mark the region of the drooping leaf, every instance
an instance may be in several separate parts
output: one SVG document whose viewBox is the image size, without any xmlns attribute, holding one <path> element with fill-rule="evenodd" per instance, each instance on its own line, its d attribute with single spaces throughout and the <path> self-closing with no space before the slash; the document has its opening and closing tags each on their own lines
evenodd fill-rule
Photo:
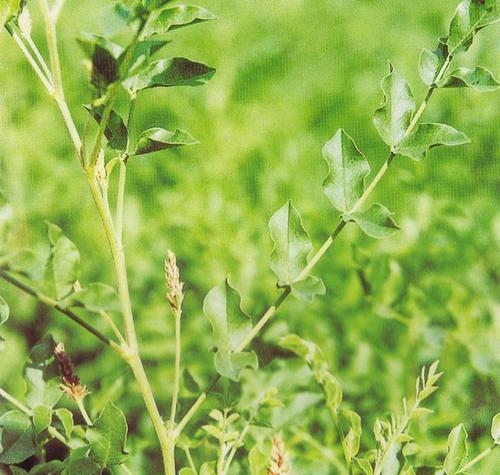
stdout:
<svg viewBox="0 0 500 475">
<path fill-rule="evenodd" d="M 188 133 L 182 130 L 178 129 L 172 132 L 162 128 L 152 128 L 145 131 L 139 136 L 137 144 L 131 152 L 130 155 L 142 155 L 166 149 L 179 147 L 189 145 L 197 144 L 200 143 Z"/>
<path fill-rule="evenodd" d="M 418 161 L 423 159 L 431 148 L 442 145 L 451 146 L 455 146 L 465 144 L 471 141 L 466 135 L 450 126 L 444 124 L 434 123 L 421 123 L 414 132 L 407 136 L 396 149 L 397 153 Z"/>
<path fill-rule="evenodd" d="M 493 417 L 491 427 L 491 435 L 496 445 L 500 444 L 500 413 L 498 413 Z"/>
<path fill-rule="evenodd" d="M 68 307 L 75 306 L 81 306 L 92 312 L 109 311 L 119 311 L 121 307 L 120 304 L 118 294 L 115 288 L 103 283 L 92 283 L 81 290 L 70 295 L 68 299 L 65 299 L 63 303 Z"/>
<path fill-rule="evenodd" d="M 20 12 L 21 0 L 0 0 L 0 27 L 2 27 L 9 22 L 12 18 L 17 16 Z"/>
<path fill-rule="evenodd" d="M 9 318 L 10 310 L 8 305 L 4 298 L 0 295 L 0 325 L 4 324 L 8 319 Z"/>
<path fill-rule="evenodd" d="M 215 475 L 216 473 L 216 463 L 214 462 L 206 462 L 201 466 L 200 470 L 199 475 Z"/>
<path fill-rule="evenodd" d="M 108 141 L 108 146 L 115 150 L 123 151 L 127 147 L 128 133 L 127 127 L 119 114 L 112 110 L 109 117 L 104 133 L 105 136 Z M 104 107 L 102 106 L 96 108 L 89 104 L 83 106 L 92 116 L 99 125 L 103 119 Z"/>
<path fill-rule="evenodd" d="M 200 387 L 199 385 L 190 372 L 186 367 L 183 372 L 183 384 L 184 388 L 191 392 L 197 395 L 200 391 Z"/>
<path fill-rule="evenodd" d="M 344 445 L 346 449 L 346 454 L 350 461 L 357 455 L 359 451 L 361 435 L 362 431 L 361 426 L 361 418 L 356 412 L 346 409 L 341 408 L 338 412 L 340 425 L 342 428 L 342 432 L 344 435 Z"/>
<path fill-rule="evenodd" d="M 108 85 L 117 81 L 120 77 L 119 70 L 119 59 L 123 52 L 123 47 L 102 36 L 91 33 L 86 33 L 78 40 L 81 47 L 91 62 L 91 82 L 99 91 L 103 91 Z"/>
<path fill-rule="evenodd" d="M 373 119 L 374 124 L 384 142 L 390 146 L 395 147 L 401 142 L 410 123 L 412 115 L 415 111 L 415 102 L 413 94 L 407 81 L 390 65 L 390 72 L 381 80 L 381 87 L 384 94 L 384 101 L 380 108 L 375 111 Z"/>
<path fill-rule="evenodd" d="M 497 0 L 462 0 L 457 7 L 453 18 L 450 25 L 447 43 L 451 54 L 453 55 L 459 52 L 467 51 L 471 45 L 474 37 L 477 32 L 488 25 L 497 22 L 500 18 L 500 9 Z"/>
<path fill-rule="evenodd" d="M 345 220 L 351 220 L 357 223 L 360 227 L 368 236 L 379 239 L 385 238 L 391 236 L 400 229 L 393 219 L 393 213 L 379 203 L 375 203 L 367 211 L 359 211 L 343 215 Z"/>
<path fill-rule="evenodd" d="M 51 425 L 52 421 L 52 416 L 53 410 L 49 407 L 44 406 L 40 405 L 42 406 L 37 406 L 32 409 L 33 417 L 33 421 L 36 435 L 39 435 L 42 431 L 46 429 Z"/>
<path fill-rule="evenodd" d="M 432 51 L 424 48 L 421 53 L 418 66 L 419 74 L 424 84 L 429 86 L 434 83 L 440 70 L 444 63 L 448 54 L 448 48 L 446 43 L 446 39 L 440 39 L 437 48 Z"/>
<path fill-rule="evenodd" d="M 303 359 L 309 366 L 317 383 L 322 387 L 325 397 L 327 407 L 333 413 L 337 412 L 342 400 L 343 395 L 341 386 L 335 377 L 328 371 L 328 364 L 324 355 L 320 349 L 312 342 L 302 339 L 298 335 L 290 334 L 280 339 L 279 344 L 281 347 L 291 351 Z"/>
<path fill-rule="evenodd" d="M 271 254 L 271 269 L 278 278 L 278 283 L 280 286 L 289 285 L 293 283 L 307 264 L 307 257 L 312 250 L 312 244 L 309 235 L 303 226 L 301 216 L 290 199 L 277 211 L 271 217 L 268 224 L 271 239 L 274 244 L 274 248 Z"/>
<path fill-rule="evenodd" d="M 45 290 L 48 295 L 53 297 L 57 300 L 64 298 L 72 289 L 79 275 L 80 254 L 74 243 L 63 234 L 62 230 L 58 226 L 51 223 L 47 223 L 48 229 L 48 236 L 50 247 L 50 254 L 45 267 L 44 278 Z"/>
<path fill-rule="evenodd" d="M 353 140 L 343 129 L 339 129 L 331 140 L 327 142 L 323 148 L 323 156 L 327 163 L 329 168 L 329 172 L 323 183 L 323 188 L 326 195 L 338 211 L 347 212 L 350 210 L 363 194 L 365 178 L 370 174 L 370 166 L 364 155 L 360 152 Z"/>
<path fill-rule="evenodd" d="M 453 428 L 448 437 L 448 451 L 444 463 L 444 470 L 447 475 L 452 475 L 460 473 L 460 469 L 468 454 L 467 439 L 468 435 L 463 424 L 460 424 Z"/>
<path fill-rule="evenodd" d="M 449 74 L 438 83 L 438 87 L 452 88 L 453 87 L 469 87 L 481 92 L 488 92 L 496 90 L 500 84 L 492 75 L 492 73 L 483 67 L 477 67 L 473 69 L 462 67 L 460 67 Z"/>
<path fill-rule="evenodd" d="M 127 422 L 121 410 L 112 403 L 108 402 L 93 426 L 87 429 L 86 437 L 90 444 L 90 451 L 89 455 L 90 459 L 102 466 L 107 467 L 121 463 L 125 460 L 127 454 L 125 450 L 125 446 L 127 434 Z"/>
<path fill-rule="evenodd" d="M 204 84 L 210 80 L 215 73 L 215 69 L 200 63 L 194 62 L 184 58 L 178 57 L 176 58 L 164 59 L 151 63 L 143 69 L 136 75 L 123 81 L 124 86 L 133 91 L 138 91 L 150 88 L 161 87 L 190 86 L 199 86 Z"/>
<path fill-rule="evenodd" d="M 17 410 L 4 413 L 0 418 L 0 446 L 2 450 L 0 452 L 0 463 L 9 464 L 13 464 L 22 462 L 34 454 L 36 449 L 35 442 L 35 436 L 33 426 L 29 417 L 25 414 Z"/>
<path fill-rule="evenodd" d="M 211 323 L 216 350 L 215 363 L 217 371 L 223 376 L 238 382 L 241 370 L 246 367 L 257 368 L 257 356 L 252 352 L 237 352 L 239 346 L 252 328 L 251 319 L 241 308 L 241 298 L 239 294 L 229 283 L 228 279 L 211 289 L 204 300 L 203 309 L 204 313 Z"/>
<path fill-rule="evenodd" d="M 157 34 L 164 34 L 171 30 L 191 25 L 198 23 L 216 19 L 217 17 L 205 9 L 197 6 L 185 5 L 180 5 L 173 7 L 168 7 L 155 11 L 150 17 L 144 29 L 144 35 L 147 36 Z"/>
<path fill-rule="evenodd" d="M 29 407 L 33 408 L 39 406 L 54 407 L 59 400 L 62 394 L 59 385 L 59 374 L 57 365 L 54 361 L 53 354 L 55 346 L 55 342 L 50 334 L 44 338 L 32 348 L 29 359 L 24 369 L 24 378 L 26 382 L 26 399 Z"/>
</svg>

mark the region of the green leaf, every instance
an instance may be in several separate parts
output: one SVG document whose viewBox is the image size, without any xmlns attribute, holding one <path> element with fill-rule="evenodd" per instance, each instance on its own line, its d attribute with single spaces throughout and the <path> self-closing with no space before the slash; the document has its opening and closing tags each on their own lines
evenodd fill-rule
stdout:
<svg viewBox="0 0 500 475">
<path fill-rule="evenodd" d="M 498 413 L 493 417 L 491 427 L 491 435 L 496 445 L 500 444 L 500 413 Z"/>
<path fill-rule="evenodd" d="M 55 410 L 56 417 L 60 420 L 64 429 L 64 433 L 69 440 L 71 438 L 74 426 L 73 414 L 69 410 L 65 408 L 60 408 Z"/>
<path fill-rule="evenodd" d="M 81 306 L 92 312 L 109 311 L 120 311 L 121 308 L 118 294 L 115 288 L 103 283 L 91 283 L 85 288 L 70 295 L 68 299 L 65 299 L 63 303 L 67 306 Z"/>
<path fill-rule="evenodd" d="M 72 459 L 66 463 L 66 466 L 63 475 L 102 475 L 102 469 L 99 465 L 87 458 L 80 458 L 78 459 Z"/>
<path fill-rule="evenodd" d="M 137 70 L 143 64 L 147 63 L 154 54 L 170 42 L 162 39 L 144 39 L 146 40 L 139 41 L 136 46 L 132 45 L 128 48 L 134 47 L 134 52 L 130 61 L 129 70 L 122 74 L 126 74 Z M 128 49 L 122 52 L 118 61 L 123 65 Z"/>
<path fill-rule="evenodd" d="M 367 211 L 361 211 L 343 215 L 345 221 L 351 220 L 357 223 L 364 232 L 369 236 L 375 238 L 380 239 L 392 236 L 396 231 L 400 229 L 399 227 L 392 218 L 393 214 L 394 214 L 381 204 L 375 203 Z"/>
<path fill-rule="evenodd" d="M 0 0 L 0 26 L 2 27 L 9 22 L 12 18 L 17 16 L 20 12 L 21 0 Z"/>
<path fill-rule="evenodd" d="M 53 460 L 46 463 L 42 463 L 37 465 L 30 470 L 29 475 L 54 475 L 59 474 L 64 467 L 64 463 L 59 460 Z"/>
<path fill-rule="evenodd" d="M 198 23 L 216 19 L 217 17 L 205 9 L 197 6 L 179 5 L 179 6 L 163 8 L 152 13 L 144 29 L 144 35 L 147 36 L 157 34 L 164 34 L 171 30 L 191 25 Z"/>
<path fill-rule="evenodd" d="M 363 474 L 364 475 L 373 475 L 373 469 L 371 464 L 368 459 L 362 458 L 355 458 L 357 457 L 353 458 L 354 462 Z"/>
<path fill-rule="evenodd" d="M 20 411 L 11 411 L 3 414 L 0 418 L 0 446 L 2 449 L 0 453 L 0 463 L 11 464 L 22 462 L 34 454 L 36 450 L 33 427 L 30 418 Z"/>
<path fill-rule="evenodd" d="M 45 275 L 44 277 L 45 289 L 48 295 L 53 296 L 58 300 L 64 298 L 67 294 L 73 290 L 73 285 L 78 278 L 79 274 L 80 255 L 74 243 L 65 236 L 62 231 L 57 225 L 47 222 L 48 230 L 48 236 L 50 247 L 50 254 L 45 266 Z"/>
<path fill-rule="evenodd" d="M 338 413 L 340 426 L 342 427 L 342 431 L 344 435 L 344 445 L 346 449 L 346 454 L 350 461 L 359 453 L 360 441 L 362 431 L 361 426 L 361 418 L 356 412 L 345 409 L 339 409 Z"/>
<path fill-rule="evenodd" d="M 449 74 L 438 83 L 438 87 L 450 88 L 461 87 L 469 87 L 481 92 L 488 92 L 496 90 L 500 83 L 493 77 L 491 72 L 482 67 L 477 67 L 473 69 L 462 67 L 460 67 Z"/>
<path fill-rule="evenodd" d="M 416 130 L 405 138 L 395 150 L 398 154 L 403 155 L 418 161 L 423 159 L 431 148 L 444 145 L 449 146 L 455 146 L 465 144 L 471 141 L 466 135 L 450 126 L 444 124 L 434 123 L 423 123 L 418 126 Z"/>
<path fill-rule="evenodd" d="M 448 49 L 446 43 L 446 39 L 440 39 L 438 46 L 433 52 L 424 48 L 421 53 L 418 66 L 419 74 L 424 84 L 429 86 L 433 84 L 439 72 L 445 61 L 448 54 Z"/>
<path fill-rule="evenodd" d="M 257 444 L 250 451 L 248 455 L 248 459 L 250 468 L 250 475 L 268 475 L 268 463 L 269 457 L 261 451 Z"/>
<path fill-rule="evenodd" d="M 201 466 L 200 470 L 199 475 L 215 475 L 216 473 L 216 463 L 214 462 L 206 462 Z"/>
<path fill-rule="evenodd" d="M 126 456 L 125 446 L 127 434 L 127 425 L 125 417 L 120 409 L 118 409 L 113 403 L 108 402 L 101 413 L 99 417 L 95 422 L 93 427 L 87 428 L 86 437 L 90 444 L 90 458 L 102 466 L 107 467 L 121 463 L 125 460 Z"/>
<path fill-rule="evenodd" d="M 188 133 L 182 130 L 178 129 L 172 132 L 162 128 L 152 128 L 145 131 L 139 136 L 137 145 L 129 155 L 142 155 L 166 149 L 179 147 L 189 145 L 197 144 L 200 143 Z"/>
<path fill-rule="evenodd" d="M 105 136 L 108 141 L 108 146 L 114 150 L 123 151 L 127 147 L 128 135 L 128 130 L 122 118 L 116 112 L 112 110 L 109 117 L 104 133 Z M 92 116 L 99 125 L 101 123 L 104 111 L 104 105 L 96 108 L 89 104 L 83 106 Z"/>
<path fill-rule="evenodd" d="M 26 399 L 29 407 L 33 408 L 39 406 L 54 407 L 59 400 L 62 394 L 59 385 L 59 370 L 53 358 L 53 353 L 55 346 L 55 342 L 49 334 L 33 347 L 30 353 L 30 361 L 25 365 L 24 372 L 24 378 L 26 382 Z"/>
<path fill-rule="evenodd" d="M 381 107 L 375 111 L 373 119 L 374 124 L 384 142 L 390 146 L 395 147 L 401 142 L 410 123 L 412 115 L 415 111 L 415 102 L 413 94 L 408 83 L 390 64 L 390 72 L 381 80 L 381 87 L 384 94 L 384 101 Z"/>
<path fill-rule="evenodd" d="M 317 383 L 322 387 L 325 397 L 327 406 L 332 413 L 336 413 L 342 401 L 342 389 L 336 378 L 328 371 L 328 364 L 321 350 L 312 342 L 305 340 L 294 334 L 290 334 L 280 339 L 279 344 L 281 347 L 291 351 L 302 358 L 309 366 Z"/>
<path fill-rule="evenodd" d="M 309 302 L 311 302 L 316 295 L 324 295 L 326 291 L 323 281 L 319 278 L 314 276 L 308 276 L 306 279 L 298 282 L 292 283 L 291 286 L 292 293 L 299 298 Z"/>
<path fill-rule="evenodd" d="M 339 129 L 331 140 L 327 142 L 323 148 L 323 156 L 327 163 L 329 168 L 329 172 L 323 183 L 324 192 L 338 211 L 347 212 L 350 210 L 363 194 L 365 178 L 370 174 L 370 166 L 364 155 L 360 152 L 353 140 L 343 129 Z"/>
<path fill-rule="evenodd" d="M 190 86 L 199 86 L 204 84 L 210 80 L 215 73 L 215 69 L 207 66 L 201 63 L 190 61 L 189 59 L 178 57 L 179 58 L 162 59 L 150 64 L 136 75 L 124 81 L 124 86 L 133 91 L 138 91 L 150 88 L 161 87 Z"/>
<path fill-rule="evenodd" d="M 4 298 L 0 296 L 0 325 L 4 324 L 8 319 L 9 318 L 10 310 L 8 305 Z"/>
<path fill-rule="evenodd" d="M 39 435 L 42 431 L 46 429 L 51 425 L 52 421 L 52 410 L 50 407 L 42 406 L 37 406 L 32 409 L 33 417 L 33 421 L 36 435 Z"/>
<path fill-rule="evenodd" d="M 119 78 L 119 59 L 123 52 L 123 48 L 105 37 L 95 34 L 89 33 L 86 33 L 78 40 L 83 50 L 91 62 L 91 82 L 99 91 L 103 91 L 109 84 L 116 82 Z"/>
<path fill-rule="evenodd" d="M 500 11 L 497 0 L 463 0 L 457 7 L 453 18 L 450 25 L 447 44 L 449 48 L 450 54 L 454 55 L 458 52 L 463 52 L 468 50 L 472 43 L 475 35 L 479 30 L 490 24 L 497 22 L 500 18 Z"/>
<path fill-rule="evenodd" d="M 200 387 L 190 372 L 186 367 L 183 372 L 183 384 L 185 389 L 192 393 L 197 394 L 200 392 Z"/>
<path fill-rule="evenodd" d="M 223 376 L 238 381 L 241 370 L 246 367 L 257 368 L 257 356 L 252 352 L 236 352 L 239 346 L 251 330 L 252 326 L 250 316 L 241 309 L 241 298 L 239 294 L 229 283 L 228 279 L 211 289 L 204 300 L 203 307 L 204 313 L 211 323 L 216 349 L 215 363 L 217 371 Z"/>
<path fill-rule="evenodd" d="M 450 433 L 448 439 L 448 452 L 445 458 L 444 465 L 444 469 L 447 475 L 452 475 L 460 473 L 460 468 L 468 454 L 467 439 L 468 435 L 463 424 L 458 424 Z"/>
<path fill-rule="evenodd" d="M 274 248 L 271 254 L 271 269 L 278 278 L 278 285 L 283 286 L 292 284 L 297 278 L 307 264 L 307 257 L 312 250 L 312 244 L 309 236 L 303 226 L 301 217 L 298 211 L 294 206 L 291 200 L 290 200 L 273 214 L 269 221 L 268 225 L 271 239 L 274 244 Z"/>
<path fill-rule="evenodd" d="M 183 468 L 179 471 L 179 475 L 197 475 L 197 474 L 193 469 L 189 468 Z"/>
</svg>

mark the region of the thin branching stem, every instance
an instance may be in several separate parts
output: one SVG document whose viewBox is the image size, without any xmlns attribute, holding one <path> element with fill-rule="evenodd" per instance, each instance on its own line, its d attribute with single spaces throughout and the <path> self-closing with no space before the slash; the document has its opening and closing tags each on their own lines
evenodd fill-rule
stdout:
<svg viewBox="0 0 500 475">
<path fill-rule="evenodd" d="M 87 426 L 93 426 L 93 423 L 86 409 L 84 404 L 83 399 L 78 399 L 76 402 L 79 410 Z"/>
<path fill-rule="evenodd" d="M 493 444 L 493 445 L 487 448 L 466 464 L 462 467 L 460 468 L 460 472 L 465 474 L 468 470 L 479 462 L 484 458 L 490 454 L 497 446 L 498 448 L 498 444 Z"/>
<path fill-rule="evenodd" d="M 94 327 L 81 318 L 73 312 L 59 304 L 57 301 L 31 287 L 18 279 L 4 269 L 0 269 L 0 278 L 11 284 L 19 289 L 35 298 L 42 303 L 54 309 L 68 317 L 87 331 L 95 336 L 103 343 L 109 346 L 119 352 L 122 352 L 118 344 L 107 337 Z"/>
<path fill-rule="evenodd" d="M 279 307 L 283 302 L 290 295 L 291 291 L 290 287 L 285 287 L 280 295 L 277 299 L 263 314 L 251 331 L 239 346 L 237 351 L 243 351 L 254 339 L 274 316 Z M 342 220 L 316 253 L 311 258 L 308 263 L 298 276 L 296 281 L 300 281 L 306 278 L 328 250 L 345 227 L 347 223 Z M 429 87 L 424 99 L 420 105 L 405 132 L 404 137 L 408 136 L 414 129 L 427 106 L 435 88 L 435 84 L 443 77 L 451 61 L 452 56 L 448 55 L 437 75 L 433 84 Z M 396 155 L 392 149 L 387 158 L 362 195 L 349 211 L 352 212 L 356 211 L 371 195 L 388 170 Z M 194 416 L 205 400 L 211 390 L 221 378 L 217 375 L 212 382 L 209 389 L 201 393 L 197 399 L 186 414 L 177 428 L 177 434 L 179 434 Z"/>
<path fill-rule="evenodd" d="M 174 386 L 171 404 L 171 409 L 169 422 L 169 426 L 170 432 L 174 430 L 177 407 L 180 388 L 181 359 L 181 315 L 177 313 L 174 317 L 175 321 L 175 355 L 174 378 Z"/>
</svg>

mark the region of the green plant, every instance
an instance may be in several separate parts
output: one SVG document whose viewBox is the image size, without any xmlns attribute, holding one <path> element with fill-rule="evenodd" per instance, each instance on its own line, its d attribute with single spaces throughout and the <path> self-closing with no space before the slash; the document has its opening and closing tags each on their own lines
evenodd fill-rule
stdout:
<svg viewBox="0 0 500 475">
<path fill-rule="evenodd" d="M 264 424 L 259 415 L 280 402 L 268 393 L 244 418 L 235 418 L 235 394 L 242 369 L 257 369 L 257 355 L 247 349 L 290 294 L 308 300 L 326 291 L 322 281 L 310 273 L 348 223 L 355 222 L 371 238 L 390 237 L 398 228 L 389 209 L 377 203 L 364 210 L 365 203 L 398 155 L 421 161 L 430 148 L 440 145 L 459 145 L 468 142 L 466 135 L 447 125 L 418 123 L 436 89 L 448 87 L 472 87 L 482 90 L 494 90 L 498 84 L 484 68 L 448 70 L 453 57 L 469 48 L 476 31 L 498 20 L 498 2 L 462 1 L 451 23 L 448 38 L 440 40 L 436 51 L 423 50 L 419 64 L 420 75 L 429 89 L 418 109 L 408 83 L 390 66 L 389 74 L 381 82 L 385 100 L 374 116 L 375 126 L 391 153 L 366 189 L 365 180 L 371 171 L 368 162 L 347 133 L 340 129 L 322 150 L 330 171 L 324 183 L 324 192 L 342 216 L 338 226 L 311 258 L 312 245 L 297 208 L 289 201 L 273 215 L 268 225 L 275 247 L 271 257 L 271 267 L 278 279 L 279 297 L 253 326 L 251 317 L 240 308 L 241 297 L 228 280 L 211 289 L 204 302 L 204 311 L 214 331 L 216 377 L 202 393 L 189 373 L 184 374 L 185 389 L 200 393 L 188 408 L 178 408 L 181 379 L 181 332 L 183 289 L 174 255 L 169 253 L 166 264 L 167 298 L 173 312 L 175 328 L 175 380 L 169 420 L 163 421 L 140 358 L 128 283 L 122 239 L 127 162 L 137 155 L 197 143 L 186 131 L 155 128 L 147 130 L 134 139 L 131 134 L 137 95 L 142 90 L 156 87 L 197 86 L 211 79 L 214 69 L 182 58 L 152 60 L 152 56 L 167 43 L 157 37 L 178 27 L 213 19 L 213 15 L 199 7 L 172 7 L 165 1 L 124 2 L 118 5 L 119 14 L 132 26 L 133 34 L 125 48 L 104 37 L 86 34 L 80 42 L 91 63 L 91 82 L 95 92 L 94 100 L 85 108 L 98 125 L 94 141 L 77 130 L 65 99 L 56 40 L 56 22 L 64 2 L 40 0 L 40 10 L 45 23 L 50 66 L 31 38 L 30 10 L 14 1 L 1 3 L 0 18 L 57 105 L 64 120 L 102 222 L 115 266 L 118 291 L 104 284 L 89 284 L 82 287 L 78 280 L 79 253 L 74 244 L 53 223 L 48 225 L 50 255 L 44 264 L 43 285 L 37 285 L 37 275 L 24 255 L 2 257 L 1 278 L 69 317 L 106 344 L 128 363 L 140 388 L 162 452 L 165 473 L 176 473 L 175 447 L 185 451 L 187 461 L 201 436 L 187 437 L 185 431 L 212 392 L 219 394 L 221 408 L 209 414 L 216 424 L 203 424 L 204 431 L 216 440 L 217 460 L 205 463 L 199 473 L 227 474 L 238 449 L 243 445 L 250 426 Z M 34 349 L 26 371 L 29 408 L 1 392 L 22 411 L 2 416 L 4 435 L 14 440 L 15 456 L 4 447 L 3 462 L 23 474 L 17 466 L 52 436 L 71 446 L 71 454 L 65 462 L 54 463 L 44 470 L 91 474 L 105 469 L 126 471 L 124 450 L 127 427 L 122 413 L 110 402 L 93 422 L 82 403 L 87 393 L 71 371 L 65 375 L 64 352 L 50 337 Z M 355 471 L 355 462 L 364 473 L 398 473 L 399 465 L 394 461 L 401 445 L 411 442 L 407 432 L 409 420 L 424 413 L 418 405 L 427 397 L 438 377 L 434 365 L 420 377 L 413 406 L 404 405 L 403 416 L 378 424 L 375 433 L 378 444 L 377 453 L 358 459 L 361 418 L 352 410 L 341 408 L 342 390 L 315 348 L 293 337 L 286 337 L 281 344 L 306 358 L 322 388 L 337 430 L 347 470 Z M 71 413 L 53 410 L 61 395 L 54 366 L 54 353 L 61 367 L 64 390 L 78 405 L 84 422 L 74 431 Z M 107 322 L 116 339 L 109 338 L 74 312 L 75 307 L 96 313 Z M 128 121 L 123 121 L 115 107 L 124 88 L 128 105 Z M 116 217 L 110 211 L 111 177 L 116 169 L 119 175 L 116 185 Z M 458 464 L 444 461 L 445 473 L 456 473 L 473 462 L 463 463 L 463 455 Z M 118 309 L 122 313 L 124 335 L 110 315 Z M 2 323 L 8 317 L 8 308 L 2 299 Z M 197 473 L 194 462 L 180 473 Z M 267 462 L 260 470 L 250 463 L 254 474 L 267 469 Z M 112 153 L 104 151 L 104 140 Z M 72 437 L 81 442 L 73 446 Z"/>
</svg>

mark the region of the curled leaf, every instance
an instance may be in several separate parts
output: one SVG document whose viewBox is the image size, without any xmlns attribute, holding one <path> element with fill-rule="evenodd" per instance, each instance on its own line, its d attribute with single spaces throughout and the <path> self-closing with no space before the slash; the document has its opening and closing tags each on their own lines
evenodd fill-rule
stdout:
<svg viewBox="0 0 500 475">
<path fill-rule="evenodd" d="M 343 215 L 345 220 L 350 220 L 355 221 L 368 236 L 375 238 L 380 239 L 392 236 L 396 231 L 400 229 L 392 217 L 394 214 L 381 204 L 375 203 L 368 210 L 345 214 Z"/>
<path fill-rule="evenodd" d="M 495 79 L 490 71 L 482 67 L 477 67 L 473 69 L 462 67 L 460 67 L 449 74 L 438 83 L 438 87 L 450 88 L 459 87 L 469 87 L 481 92 L 488 92 L 496 90 L 500 83 Z"/>
<path fill-rule="evenodd" d="M 465 144 L 471 141 L 466 135 L 450 126 L 445 124 L 433 123 L 421 123 L 414 132 L 405 138 L 396 149 L 397 153 L 418 161 L 423 159 L 431 148 L 444 145 L 449 146 L 455 146 Z"/>
<path fill-rule="evenodd" d="M 112 110 L 109 117 L 104 133 L 105 136 L 108 141 L 108 146 L 115 150 L 123 151 L 127 147 L 128 135 L 128 131 L 123 120 L 116 112 Z M 96 108 L 89 104 L 83 106 L 92 116 L 99 125 L 101 123 L 104 111 L 104 107 L 98 107 Z"/>
<path fill-rule="evenodd" d="M 172 132 L 162 128 L 152 128 L 145 131 L 139 136 L 137 146 L 131 151 L 130 155 L 142 155 L 166 149 L 196 144 L 199 143 L 196 139 L 191 136 L 188 132 L 178 129 Z"/>
</svg>

